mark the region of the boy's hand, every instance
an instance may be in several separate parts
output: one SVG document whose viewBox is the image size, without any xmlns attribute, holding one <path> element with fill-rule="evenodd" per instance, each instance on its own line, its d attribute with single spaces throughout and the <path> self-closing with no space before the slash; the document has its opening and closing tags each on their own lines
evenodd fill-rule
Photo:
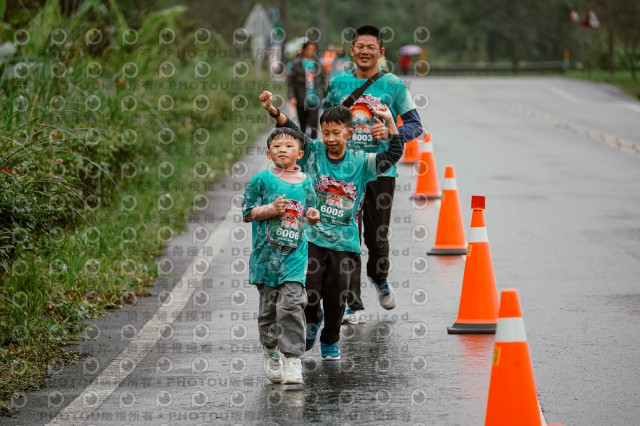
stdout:
<svg viewBox="0 0 640 426">
<path fill-rule="evenodd" d="M 384 123 L 382 123 L 378 117 L 374 116 L 374 120 L 376 121 L 376 124 L 372 126 L 371 132 L 371 136 L 376 139 L 381 140 L 387 140 L 389 134 L 388 129 Z"/>
<path fill-rule="evenodd" d="M 267 91 L 262 91 L 264 92 L 260 95 L 259 96 L 259 101 L 260 99 L 262 105 L 267 111 L 271 113 L 276 111 L 272 111 L 272 103 L 273 97 L 271 92 Z"/>
<path fill-rule="evenodd" d="M 389 120 L 393 120 L 393 118 L 390 110 L 386 105 L 382 104 L 373 107 L 373 113 L 385 120 L 385 121 L 388 125 L 389 121 Z"/>
<path fill-rule="evenodd" d="M 285 212 L 287 202 L 286 202 L 285 198 L 285 194 L 282 195 L 272 202 L 272 204 L 278 214 L 281 214 Z"/>
<path fill-rule="evenodd" d="M 311 225 L 315 225 L 319 222 L 320 218 L 320 216 L 319 211 L 315 208 L 311 207 L 307 209 L 306 214 L 307 222 Z"/>
<path fill-rule="evenodd" d="M 381 139 L 388 139 L 390 134 L 398 134 L 398 132 L 390 109 L 385 105 L 381 104 L 373 107 L 373 111 L 375 115 L 374 118 L 378 124 L 374 125 L 374 128 L 379 125 L 383 126 L 382 122 L 375 116 L 378 116 L 384 119 L 386 123 L 386 137 Z M 372 133 L 373 136 L 373 130 Z"/>
</svg>

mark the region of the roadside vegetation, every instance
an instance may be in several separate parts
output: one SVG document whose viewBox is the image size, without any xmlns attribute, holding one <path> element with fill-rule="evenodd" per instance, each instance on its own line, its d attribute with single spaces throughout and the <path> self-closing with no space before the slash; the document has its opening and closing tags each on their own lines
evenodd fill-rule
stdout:
<svg viewBox="0 0 640 426">
<path fill-rule="evenodd" d="M 630 95 L 637 100 L 640 100 L 640 79 L 634 79 L 630 70 L 621 70 L 613 72 L 610 72 L 606 70 L 598 69 L 597 70 L 587 71 L 572 70 L 565 74 L 567 77 L 583 79 L 606 83 L 613 85 L 619 88 Z"/>
<path fill-rule="evenodd" d="M 5 1 L 0 0 L 0 110 L 0 413 L 9 414 L 9 401 L 14 393 L 39 388 L 53 363 L 72 362 L 82 355 L 64 350 L 65 341 L 80 339 L 86 320 L 144 297 L 157 276 L 155 258 L 166 243 L 164 232 L 185 230 L 196 194 L 205 193 L 212 183 L 227 173 L 242 153 L 232 142 L 235 128 L 244 128 L 248 144 L 267 124 L 234 124 L 233 99 L 247 105 L 242 114 L 258 113 L 256 106 L 243 100 L 256 98 L 260 89 L 279 90 L 278 86 L 260 87 L 250 81 L 268 81 L 267 77 L 232 78 L 233 54 L 246 57 L 245 51 L 233 51 L 215 31 L 202 29 L 192 20 L 185 18 L 185 6 L 146 10 L 143 15 L 127 16 L 117 2 L 48 0 L 30 10 L 9 10 Z"/>
</svg>

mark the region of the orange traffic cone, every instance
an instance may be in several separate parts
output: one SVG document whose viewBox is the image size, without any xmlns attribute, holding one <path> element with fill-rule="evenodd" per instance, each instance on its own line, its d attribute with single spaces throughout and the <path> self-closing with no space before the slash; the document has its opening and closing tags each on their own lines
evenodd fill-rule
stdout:
<svg viewBox="0 0 640 426">
<path fill-rule="evenodd" d="M 428 253 L 428 255 L 458 255 L 467 253 L 467 245 L 465 237 L 455 175 L 453 166 L 446 166 L 444 184 L 442 198 L 434 247 Z"/>
<path fill-rule="evenodd" d="M 499 315 L 495 339 L 485 425 L 546 425 L 539 406 L 527 340 L 517 290 L 509 289 L 501 292 Z"/>
<path fill-rule="evenodd" d="M 421 145 L 420 159 L 418 161 L 418 173 L 416 187 L 414 194 L 411 198 L 420 199 L 437 199 L 441 198 L 433 152 L 433 147 L 427 132 L 423 138 L 423 143 Z"/>
<path fill-rule="evenodd" d="M 404 146 L 403 156 L 402 156 L 400 161 L 404 163 L 413 163 L 419 160 L 420 153 L 420 149 L 418 140 L 416 138 L 412 140 L 405 143 Z M 398 113 L 397 118 L 397 127 L 399 128 L 403 125 L 403 121 L 400 115 Z"/>
<path fill-rule="evenodd" d="M 404 163 L 414 163 L 420 159 L 420 145 L 417 139 L 412 140 L 404 144 L 404 149 L 403 156 L 401 160 Z"/>
<path fill-rule="evenodd" d="M 453 326 L 447 328 L 448 334 L 459 334 L 472 333 L 476 334 L 489 333 L 495 333 L 498 313 L 498 298 L 484 218 L 485 196 L 473 196 L 471 206 L 473 210 L 461 294 L 458 317 Z"/>
</svg>

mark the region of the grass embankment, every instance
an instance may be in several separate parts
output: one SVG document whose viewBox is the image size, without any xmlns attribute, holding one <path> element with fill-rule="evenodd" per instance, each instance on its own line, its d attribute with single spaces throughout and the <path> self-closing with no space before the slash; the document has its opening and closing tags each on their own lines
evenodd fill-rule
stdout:
<svg viewBox="0 0 640 426">
<path fill-rule="evenodd" d="M 163 48 L 158 40 L 165 28 L 186 28 L 181 7 L 148 15 L 133 45 L 118 42 L 127 28 L 114 2 L 106 13 L 100 2 L 88 2 L 95 10 L 84 7 L 68 18 L 61 15 L 58 2 L 50 0 L 37 18 L 30 41 L 21 46 L 10 64 L 0 68 L 0 83 L 4 96 L 0 108 L 0 355 L 0 413 L 8 414 L 13 393 L 40 388 L 50 369 L 77 359 L 80 355 L 63 350 L 65 341 L 79 339 L 86 319 L 107 313 L 108 309 L 132 303 L 137 296 L 145 296 L 157 275 L 154 259 L 160 252 L 169 233 L 184 230 L 197 195 L 205 192 L 217 178 L 230 172 L 231 165 L 243 154 L 242 144 L 232 144 L 236 128 L 246 129 L 246 145 L 271 124 L 234 123 L 233 105 L 248 105 L 241 115 L 263 115 L 256 100 L 261 89 L 280 90 L 277 85 L 258 84 L 253 72 L 244 78 L 232 78 L 229 48 L 216 34 L 198 33 L 195 28 L 176 32 L 174 42 Z M 99 44 L 85 43 L 89 28 L 106 28 L 110 25 L 120 29 L 111 35 L 103 33 Z M 66 43 L 45 43 L 60 35 L 41 31 L 48 28 L 66 28 Z"/>
<path fill-rule="evenodd" d="M 640 100 L 640 69 L 637 73 L 637 80 L 633 80 L 630 71 L 617 71 L 612 74 L 607 71 L 603 70 L 582 71 L 572 70 L 563 75 L 567 76 L 565 77 L 584 79 L 593 81 L 609 83 L 619 88 L 630 95 L 635 99 Z"/>
</svg>

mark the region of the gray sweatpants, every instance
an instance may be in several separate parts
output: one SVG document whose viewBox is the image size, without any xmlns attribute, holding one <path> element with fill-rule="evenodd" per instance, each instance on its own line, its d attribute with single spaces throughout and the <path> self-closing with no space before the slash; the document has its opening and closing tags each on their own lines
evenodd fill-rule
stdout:
<svg viewBox="0 0 640 426">
<path fill-rule="evenodd" d="M 306 328 L 304 309 L 307 303 L 307 295 L 304 287 L 299 282 L 286 282 L 276 287 L 272 287 L 261 284 L 256 285 L 260 295 L 258 322 L 260 341 L 263 346 L 270 349 L 279 346 L 280 352 L 287 356 L 301 356 L 305 350 Z"/>
</svg>

